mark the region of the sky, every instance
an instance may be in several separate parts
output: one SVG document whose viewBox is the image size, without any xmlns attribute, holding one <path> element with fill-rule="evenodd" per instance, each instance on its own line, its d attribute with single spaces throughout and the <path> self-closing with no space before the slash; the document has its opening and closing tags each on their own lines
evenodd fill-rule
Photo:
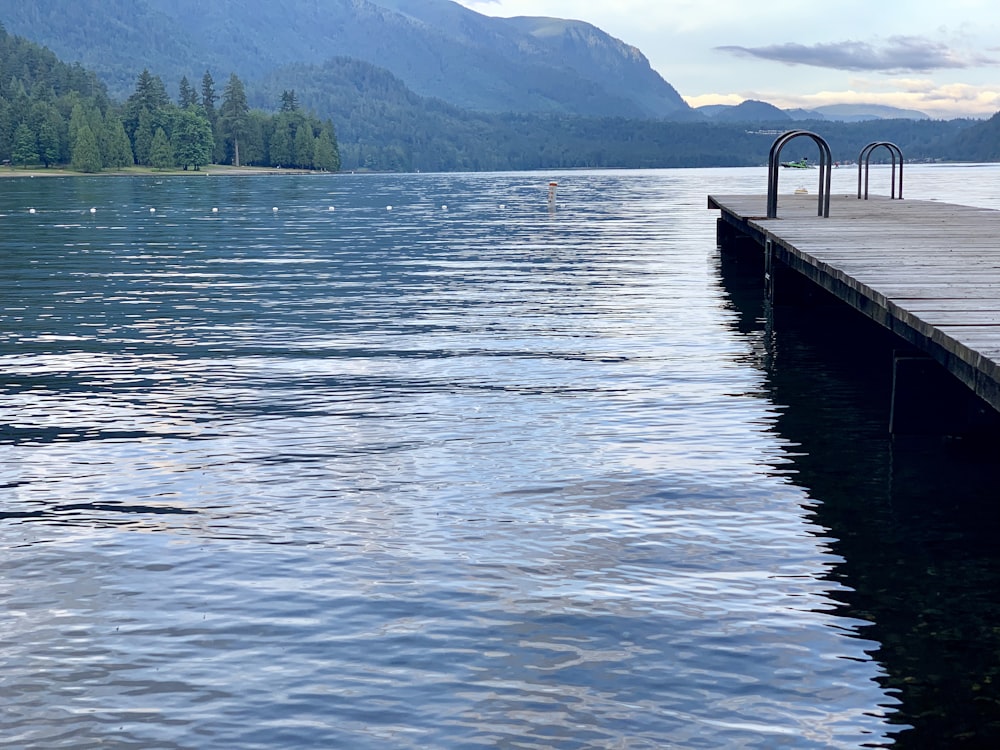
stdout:
<svg viewBox="0 0 1000 750">
<path fill-rule="evenodd" d="M 846 103 L 874 103 L 921 111 L 935 118 L 988 117 L 1000 110 L 1000 3 L 995 0 L 858 0 L 818 2 L 805 0 L 458 0 L 461 4 L 487 16 L 548 16 L 586 21 L 642 51 L 656 71 L 693 106 L 739 103 L 747 99 L 764 100 L 784 109 Z"/>
</svg>

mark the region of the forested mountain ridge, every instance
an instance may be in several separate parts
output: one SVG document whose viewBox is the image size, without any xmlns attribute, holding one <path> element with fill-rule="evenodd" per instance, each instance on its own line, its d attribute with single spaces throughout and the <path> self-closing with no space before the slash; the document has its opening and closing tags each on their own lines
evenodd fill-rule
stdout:
<svg viewBox="0 0 1000 750">
<path fill-rule="evenodd" d="M 258 82 L 250 103 L 261 107 L 274 100 L 279 92 L 293 88 L 304 109 L 319 112 L 334 111 L 343 169 L 376 169 L 397 171 L 512 170 L 556 168 L 622 168 L 744 166 L 765 164 L 775 129 L 789 129 L 789 121 L 697 123 L 615 117 L 598 118 L 556 114 L 468 112 L 447 103 L 418 96 L 387 71 L 356 60 L 337 57 L 321 65 L 298 65 L 280 69 Z M 871 141 L 889 140 L 899 145 L 910 159 L 932 159 L 971 123 L 967 121 L 882 120 L 857 123 L 827 122 L 799 122 L 794 125 L 819 131 L 829 142 L 837 161 L 852 160 Z"/>
<path fill-rule="evenodd" d="M 146 0 L 0 0 L 0 18 L 10 31 L 48 46 L 64 60 L 78 61 L 97 72 L 113 95 L 123 97 L 131 87 L 137 67 L 147 67 L 171 82 L 185 75 L 194 81 L 206 70 L 236 71 L 249 82 L 289 63 L 319 64 L 335 56 L 356 58 L 390 70 L 415 92 L 473 110 L 683 118 L 696 117 L 675 90 L 655 72 L 641 52 L 585 22 L 533 18 L 501 19 L 482 15 L 448 0 Z"/>
</svg>

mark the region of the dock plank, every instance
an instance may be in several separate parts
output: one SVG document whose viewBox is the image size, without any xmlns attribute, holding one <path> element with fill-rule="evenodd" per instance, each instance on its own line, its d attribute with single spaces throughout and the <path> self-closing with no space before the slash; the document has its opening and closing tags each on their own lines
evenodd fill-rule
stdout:
<svg viewBox="0 0 1000 750">
<path fill-rule="evenodd" d="M 780 195 L 778 202 L 778 218 L 766 219 L 766 195 L 710 195 L 708 208 L 720 210 L 726 221 L 773 245 L 776 257 L 934 357 L 1000 412 L 1000 211 L 935 201 L 893 200 L 885 196 L 871 196 L 868 201 L 844 194 L 831 196 L 830 217 L 818 217 L 816 195 Z"/>
</svg>

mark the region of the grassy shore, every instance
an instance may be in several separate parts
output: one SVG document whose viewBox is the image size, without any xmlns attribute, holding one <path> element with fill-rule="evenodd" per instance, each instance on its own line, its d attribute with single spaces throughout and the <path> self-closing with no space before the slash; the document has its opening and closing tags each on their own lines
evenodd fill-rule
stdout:
<svg viewBox="0 0 1000 750">
<path fill-rule="evenodd" d="M 278 174 L 282 175 L 293 174 L 331 174 L 310 170 L 261 167 L 236 167 L 228 165 L 208 165 L 198 170 L 159 170 L 148 167 L 135 166 L 119 170 L 107 170 L 97 173 L 84 173 L 56 167 L 48 168 L 31 167 L 27 168 L 5 166 L 0 168 L 0 177 L 41 177 L 64 176 L 140 176 L 144 175 L 167 176 L 240 175 Z"/>
</svg>

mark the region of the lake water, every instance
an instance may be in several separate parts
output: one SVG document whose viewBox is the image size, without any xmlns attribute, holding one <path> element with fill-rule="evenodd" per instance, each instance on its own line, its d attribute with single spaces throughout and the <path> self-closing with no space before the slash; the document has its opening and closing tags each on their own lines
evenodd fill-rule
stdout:
<svg viewBox="0 0 1000 750">
<path fill-rule="evenodd" d="M 854 321 L 766 310 L 758 274 L 719 257 L 707 193 L 762 192 L 765 169 L 450 175 L 9 179 L 0 181 L 0 546 L 0 740 L 9 748 L 820 748 L 985 746 L 1000 735 L 1000 647 L 992 458 L 936 445 L 902 449 L 885 437 L 885 344 L 874 337 L 861 349 L 844 335 Z M 1000 168 L 908 167 L 906 195 L 1000 207 Z M 835 169 L 835 191 L 854 192 L 856 172 Z"/>
</svg>

